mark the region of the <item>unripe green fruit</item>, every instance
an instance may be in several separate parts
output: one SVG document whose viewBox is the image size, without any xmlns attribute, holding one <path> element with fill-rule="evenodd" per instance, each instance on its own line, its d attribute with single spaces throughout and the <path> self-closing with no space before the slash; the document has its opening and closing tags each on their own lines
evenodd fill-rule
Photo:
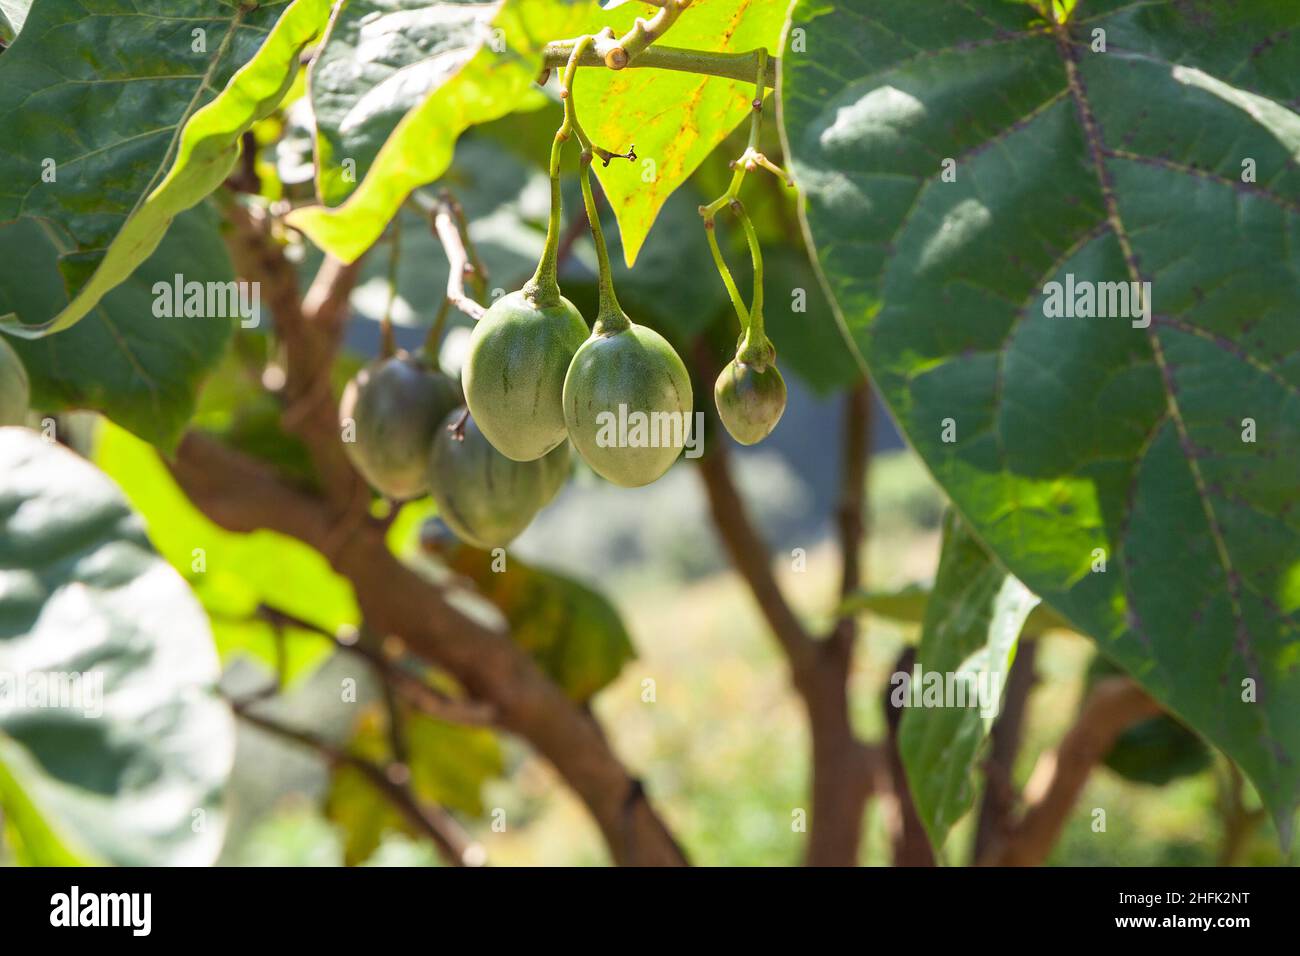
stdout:
<svg viewBox="0 0 1300 956">
<path fill-rule="evenodd" d="M 718 377 L 715 386 L 715 402 L 722 422 L 733 438 L 742 445 L 752 445 L 762 440 L 774 429 L 784 412 L 788 393 L 782 375 L 774 364 L 760 366 L 733 359 Z"/>
<path fill-rule="evenodd" d="M 389 358 L 377 360 L 360 371 L 346 386 L 339 410 L 340 424 L 347 430 L 350 419 L 354 424 L 355 440 L 343 442 L 346 454 L 372 487 L 389 498 L 402 501 L 427 492 L 427 461 L 436 430 L 450 412 L 462 404 L 459 384 L 452 378 L 429 367 L 420 357 L 401 352 Z"/>
<path fill-rule="evenodd" d="M 592 469 L 611 482 L 630 488 L 648 484 L 660 478 L 678 457 L 690 428 L 693 397 L 688 371 L 670 344 L 652 329 L 632 323 L 612 333 L 598 328 L 577 351 L 565 379 L 563 393 L 565 417 L 570 439 Z"/>
<path fill-rule="evenodd" d="M 30 402 L 30 390 L 28 377 L 25 368 L 16 353 L 0 333 L 0 426 L 25 424 Z"/>
<path fill-rule="evenodd" d="M 516 461 L 530 461 L 541 457 L 566 440 L 566 432 L 562 400 L 563 381 L 574 354 L 589 335 L 579 311 L 564 297 L 554 305 L 541 308 L 522 290 L 498 298 L 474 328 L 461 376 L 466 402 L 480 429 L 501 453 Z"/>
<path fill-rule="evenodd" d="M 540 509 L 551 501 L 568 478 L 570 459 L 567 440 L 539 459 L 525 462 L 511 460 L 492 446 L 471 415 L 458 432 L 452 428 L 463 413 L 459 409 L 448 416 L 437 431 L 428 460 L 428 485 L 441 517 L 461 539 L 483 550 L 507 545 L 527 527 Z"/>
</svg>

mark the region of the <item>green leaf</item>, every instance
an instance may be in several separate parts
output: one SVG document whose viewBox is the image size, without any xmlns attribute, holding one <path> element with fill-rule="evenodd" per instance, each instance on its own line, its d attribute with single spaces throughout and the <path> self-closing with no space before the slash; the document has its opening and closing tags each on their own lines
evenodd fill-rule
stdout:
<svg viewBox="0 0 1300 956">
<path fill-rule="evenodd" d="M 913 678 L 899 730 L 899 751 L 918 813 L 936 852 L 940 852 L 953 825 L 972 807 L 975 794 L 974 770 L 981 749 L 999 708 L 1022 627 L 1040 599 L 995 564 L 955 514 L 949 511 L 944 521 L 944 541 L 933 595 L 927 604 L 917 662 L 920 674 L 919 690 Z M 940 692 L 954 674 L 967 697 L 963 706 L 941 697 L 936 705 L 930 702 L 931 681 L 937 678 Z M 904 694 L 904 687 L 895 684 L 894 695 Z"/>
<path fill-rule="evenodd" d="M 819 262 L 852 336 L 904 431 L 971 526 L 1007 568 L 1097 643 L 1167 708 L 1237 761 L 1253 780 L 1287 842 L 1300 788 L 1300 644 L 1300 323 L 1300 115 L 1300 6 L 1279 0 L 1193 5 L 1175 2 L 1080 4 L 1078 20 L 1052 31 L 1030 7 L 1006 2 L 800 1 L 791 20 L 806 51 L 783 57 L 784 130 Z M 1057 318 L 1045 315 L 1048 282 L 1152 282 L 1153 321 L 1144 329 L 1127 317 Z M 1092 52 L 1095 30 L 1105 31 L 1106 52 Z M 955 159 L 955 182 L 943 177 L 944 158 Z"/>
<path fill-rule="evenodd" d="M 480 593 L 503 612 L 510 626 L 512 639 L 531 654 L 544 671 L 574 700 L 585 701 L 617 677 L 625 663 L 636 655 L 631 640 L 617 610 L 603 595 L 572 579 L 528 565 L 512 557 L 505 570 L 494 570 L 492 554 L 459 545 L 448 546 L 442 555 L 453 570 L 475 582 Z"/>
<path fill-rule="evenodd" d="M 350 0 L 336 12 L 319 53 L 310 69 L 309 89 L 317 133 L 317 190 L 323 202 L 333 207 L 343 201 L 367 173 L 383 145 L 400 121 L 429 94 L 452 79 L 490 38 L 489 25 L 501 6 L 501 0 L 452 0 L 434 5 L 425 0 Z"/>
<path fill-rule="evenodd" d="M 444 6 L 434 18 L 417 17 L 419 43 L 409 43 L 404 29 L 414 14 L 411 3 L 392 2 L 383 5 L 390 15 L 379 15 L 378 4 L 365 22 L 355 21 L 345 9 L 329 40 L 341 48 L 329 54 L 324 75 L 312 78 L 313 103 L 326 112 L 319 136 L 326 162 L 320 185 L 326 201 L 337 200 L 348 184 L 342 174 L 342 159 L 356 159 L 358 184 L 340 207 L 310 206 L 292 211 L 287 220 L 324 250 L 347 262 L 354 261 L 377 240 L 412 190 L 438 179 L 450 165 L 456 139 L 470 126 L 543 104 L 529 87 L 539 72 L 541 47 L 585 20 L 587 8 L 576 0 L 515 0 L 500 7 L 490 31 L 472 29 L 466 22 L 481 13 L 455 3 L 450 19 Z M 459 69 L 445 71 L 438 62 L 425 63 L 425 44 L 437 45 Z M 497 37 L 505 43 L 500 53 L 493 49 Z"/>
<path fill-rule="evenodd" d="M 155 250 L 176 215 L 196 204 L 224 181 L 238 156 L 240 135 L 276 106 L 296 75 L 300 51 L 324 29 L 330 0 L 300 0 L 241 5 L 211 0 L 172 0 L 165 13 L 142 13 L 113 0 L 87 0 L 77 4 L 44 2 L 35 6 L 21 35 L 0 59 L 0 126 L 9 132 L 9 146 L 0 157 L 0 223 L 16 220 L 37 227 L 56 250 L 68 301 L 59 311 L 8 315 L 0 320 L 10 334 L 34 337 L 72 327 Z M 13 298 L 26 277 L 6 270 L 0 284 Z"/>
<path fill-rule="evenodd" d="M 161 555 L 189 582 L 200 602 L 212 617 L 214 636 L 225 661 L 244 654 L 272 668 L 278 663 L 275 635 L 270 625 L 254 617 L 260 605 L 268 605 L 333 633 L 346 625 L 359 626 L 360 614 L 350 587 L 318 552 L 297 540 L 267 530 L 244 534 L 222 530 L 194 507 L 174 481 L 154 449 L 106 421 L 101 428 L 95 447 L 95 462 L 122 487 L 147 524 L 150 538 Z M 290 686 L 313 671 L 334 651 L 334 643 L 310 632 L 287 628 L 285 635 L 287 657 L 284 677 Z"/>
<path fill-rule="evenodd" d="M 595 143 L 621 153 L 635 143 L 637 162 L 615 160 L 607 167 L 593 167 L 618 220 L 626 265 L 632 267 L 661 208 L 670 196 L 739 123 L 751 115 L 756 83 L 670 71 L 632 68 L 623 70 L 581 69 L 574 86 L 579 118 Z M 786 4 L 751 0 L 695 0 L 664 37 L 667 44 L 705 51 L 744 53 L 764 47 L 775 56 L 786 13 Z M 593 32 L 608 23 L 621 36 L 645 10 L 640 4 L 632 4 L 597 14 L 589 27 Z M 774 116 L 771 101 L 764 106 L 769 120 Z"/>
<path fill-rule="evenodd" d="M 180 578 L 152 551 L 140 520 L 117 489 L 104 475 L 79 456 L 25 428 L 2 428 L 0 434 L 0 664 L 7 706 L 0 707 L 0 800 L 20 837 L 25 858 L 39 865 L 58 865 L 75 860 L 133 865 L 193 865 L 213 862 L 226 825 L 221 800 L 233 760 L 234 724 L 228 709 L 213 694 L 219 668 L 204 613 Z"/>
<path fill-rule="evenodd" d="M 920 625 L 925 621 L 932 593 L 930 589 L 913 584 L 894 591 L 859 591 L 846 597 L 839 606 L 836 614 L 855 613 L 868 613 L 902 623 Z M 1030 613 L 1021 630 L 1021 636 L 1026 639 L 1038 637 L 1050 630 L 1072 630 L 1071 625 L 1049 606 L 1045 604 L 1038 604 Z"/>
<path fill-rule="evenodd" d="M 216 213 L 206 205 L 179 215 L 157 250 L 135 273 L 91 308 L 82 323 L 59 334 L 35 340 L 8 339 L 24 361 L 31 379 L 33 405 L 45 411 L 83 408 L 101 411 L 134 433 L 169 452 L 193 412 L 200 381 L 217 363 L 230 336 L 232 319 L 215 317 L 156 318 L 153 311 L 155 281 L 171 287 L 177 274 L 189 281 L 226 283 L 235 279 L 229 257 L 219 234 Z M 0 278 L 0 313 L 8 309 L 27 314 L 55 314 L 67 305 L 67 295 L 58 271 L 58 252 L 37 220 L 23 219 L 0 227 L 0 257 L 21 280 L 8 284 Z"/>
</svg>

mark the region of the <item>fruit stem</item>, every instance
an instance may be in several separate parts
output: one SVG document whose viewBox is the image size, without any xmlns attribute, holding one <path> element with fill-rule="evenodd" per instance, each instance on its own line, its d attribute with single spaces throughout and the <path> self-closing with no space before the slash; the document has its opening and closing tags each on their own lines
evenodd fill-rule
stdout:
<svg viewBox="0 0 1300 956">
<path fill-rule="evenodd" d="M 444 297 L 426 338 L 424 345 L 424 351 L 427 363 L 436 371 L 441 371 L 440 354 L 440 348 L 442 336 L 452 303 L 449 298 Z"/>
<path fill-rule="evenodd" d="M 760 166 L 790 181 L 782 170 L 757 151 L 762 129 L 762 109 L 768 56 L 766 50 L 760 49 L 757 53 L 757 74 L 748 143 L 740 158 L 731 163 L 734 171 L 727 190 L 716 200 L 699 208 L 715 263 L 741 323 L 743 338 L 738 356 L 743 360 L 762 359 L 753 363 L 765 365 L 775 352 L 765 334 L 762 311 L 763 305 L 763 266 L 761 248 L 756 230 L 739 197 L 739 192 L 747 172 Z M 751 306 L 747 310 L 717 242 L 715 217 L 724 208 L 731 208 L 744 229 L 753 264 L 754 285 Z"/>
<path fill-rule="evenodd" d="M 576 41 L 561 77 L 561 97 L 564 103 L 564 117 L 555 134 L 551 149 L 549 166 L 550 186 L 550 210 L 544 249 L 535 274 L 524 286 L 524 293 L 540 307 L 557 305 L 561 297 L 558 282 L 558 255 L 561 228 L 562 208 L 560 175 L 563 146 L 577 125 L 571 93 L 579 58 L 592 42 L 592 36 L 585 36 Z"/>
<path fill-rule="evenodd" d="M 598 262 L 598 288 L 599 292 L 598 313 L 593 330 L 599 334 L 612 334 L 630 326 L 630 321 L 619 305 L 614 288 L 608 251 L 591 185 L 591 164 L 596 150 L 577 118 L 575 99 L 572 84 L 578 61 L 582 53 L 593 40 L 592 36 L 585 36 L 576 43 L 566 70 L 562 95 L 565 105 L 565 126 L 572 130 L 582 148 L 579 165 L 582 194 Z"/>
<path fill-rule="evenodd" d="M 590 181 L 591 177 L 590 170 L 592 155 L 589 148 L 584 148 L 580 161 L 580 179 L 584 202 L 598 260 L 598 287 L 599 291 L 598 312 L 593 331 L 599 334 L 612 334 L 630 326 L 630 321 L 622 310 L 615 293 L 608 252 Z"/>
<path fill-rule="evenodd" d="M 749 312 L 737 287 L 731 272 L 720 249 L 716 235 L 715 219 L 710 218 L 705 220 L 706 235 L 714 261 L 740 321 L 742 333 L 748 330 L 750 318 Z"/>
<path fill-rule="evenodd" d="M 390 253 L 387 271 L 388 295 L 380 325 L 381 336 L 380 357 L 386 359 L 394 355 L 396 351 L 396 344 L 391 321 L 392 313 L 398 293 L 398 284 L 397 277 L 400 254 L 401 224 L 400 225 L 400 213 L 393 218 L 390 227 Z"/>
<path fill-rule="evenodd" d="M 731 208 L 742 224 L 750 249 L 753 268 L 753 291 L 749 327 L 750 333 L 762 338 L 764 334 L 762 314 L 763 302 L 763 264 L 761 248 L 757 232 L 741 201 L 735 198 L 731 204 Z"/>
</svg>

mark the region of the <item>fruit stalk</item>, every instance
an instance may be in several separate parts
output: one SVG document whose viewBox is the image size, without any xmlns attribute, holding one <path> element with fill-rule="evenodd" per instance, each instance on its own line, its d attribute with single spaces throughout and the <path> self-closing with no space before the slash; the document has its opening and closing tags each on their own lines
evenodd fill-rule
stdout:
<svg viewBox="0 0 1300 956">
<path fill-rule="evenodd" d="M 628 327 L 630 322 L 618 302 L 614 288 L 608 251 L 590 180 L 594 149 L 592 142 L 578 121 L 572 85 L 578 59 L 594 38 L 587 36 L 580 39 L 575 46 L 565 73 L 563 96 L 565 104 L 566 121 L 578 139 L 582 149 L 580 160 L 580 183 L 589 226 L 592 234 L 598 262 L 598 313 L 594 329 L 597 334 L 612 334 Z"/>
<path fill-rule="evenodd" d="M 563 146 L 574 130 L 576 123 L 571 93 L 579 58 L 591 45 L 592 37 L 584 36 L 575 43 L 561 78 L 561 97 L 564 102 L 564 113 L 562 121 L 554 136 L 549 161 L 550 190 L 550 210 L 545 244 L 536 272 L 524 287 L 524 292 L 542 308 L 559 303 L 558 264 L 562 211 L 560 175 Z"/>
</svg>

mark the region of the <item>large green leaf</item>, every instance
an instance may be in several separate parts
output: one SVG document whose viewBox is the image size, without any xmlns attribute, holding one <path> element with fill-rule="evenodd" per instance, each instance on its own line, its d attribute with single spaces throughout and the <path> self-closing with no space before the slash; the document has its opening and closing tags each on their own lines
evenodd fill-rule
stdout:
<svg viewBox="0 0 1300 956">
<path fill-rule="evenodd" d="M 214 635 L 223 660 L 245 655 L 270 666 L 280 662 L 273 628 L 255 614 L 265 604 L 332 633 L 346 625 L 358 626 L 361 618 L 351 588 L 320 553 L 297 540 L 267 530 L 244 534 L 223 530 L 200 512 L 179 488 L 154 449 L 106 421 L 100 429 L 95 448 L 95 463 L 120 484 L 147 524 L 150 539 L 161 555 L 185 578 L 212 619 Z M 311 633 L 289 628 L 284 633 L 286 657 L 284 678 L 290 684 L 313 671 L 334 649 L 334 643 Z"/>
<path fill-rule="evenodd" d="M 502 0 L 451 0 L 445 3 L 430 3 L 426 0 L 349 0 L 335 13 L 321 51 L 311 66 L 309 87 L 317 132 L 317 188 L 322 201 L 332 206 L 344 200 L 369 169 L 382 146 L 399 122 L 431 92 L 449 81 L 477 53 L 489 37 L 489 24 L 502 5 Z M 351 173 L 342 164 L 350 159 Z"/>
<path fill-rule="evenodd" d="M 943 547 L 933 592 L 927 604 L 917 659 L 921 680 L 908 696 L 899 732 L 899 750 L 918 814 L 936 851 L 940 852 L 953 825 L 972 807 L 976 789 L 974 771 L 981 749 L 999 708 L 1021 631 L 1039 599 L 997 565 L 951 510 L 945 517 Z M 953 674 L 962 682 L 966 696 L 964 707 L 942 697 L 938 706 L 930 706 L 931 679 L 937 677 L 945 685 Z"/>
<path fill-rule="evenodd" d="M 1053 605 L 1172 711 L 1243 766 L 1288 840 L 1300 775 L 1300 374 L 1300 5 L 1282 0 L 1210 4 L 1080 0 L 1067 24 L 1050 27 L 1031 6 L 994 0 L 861 0 L 839 4 L 799 0 L 790 30 L 804 51 L 783 56 L 784 129 L 818 259 L 846 324 L 897 419 L 962 514 L 1012 573 Z M 1152 281 L 1153 319 L 1047 317 L 1047 283 Z M 945 158 L 955 159 L 955 181 L 943 176 Z"/>
<path fill-rule="evenodd" d="M 575 84 L 576 103 L 583 126 L 598 145 L 620 152 L 635 143 L 638 162 L 615 161 L 607 167 L 595 163 L 594 170 L 617 215 L 626 265 L 632 266 L 664 202 L 740 122 L 751 115 L 755 83 L 678 72 L 633 68 L 620 71 L 582 69 Z M 695 0 L 664 37 L 667 44 L 707 51 L 742 53 L 761 48 L 776 54 L 787 5 L 771 0 Z M 588 29 L 610 24 L 620 36 L 647 10 L 642 4 L 629 4 L 597 14 Z M 771 102 L 765 108 L 771 117 Z"/>
<path fill-rule="evenodd" d="M 228 283 L 235 276 L 212 209 L 202 206 L 178 216 L 161 245 L 137 271 L 97 303 L 76 327 L 35 340 L 8 339 L 22 358 L 31 378 L 33 404 L 45 412 L 81 407 L 101 411 L 136 434 L 169 451 L 194 410 L 199 382 L 217 363 L 232 330 L 231 318 L 193 317 L 156 318 L 153 311 L 155 281 L 172 287 L 177 273 L 189 281 Z M 59 273 L 57 248 L 39 222 L 29 218 L 0 226 L 0 256 L 15 281 L 0 280 L 0 313 L 10 309 L 21 314 L 56 314 L 68 304 L 67 293 Z"/>
<path fill-rule="evenodd" d="M 72 452 L 25 428 L 0 428 L 0 670 L 7 698 L 0 714 L 0 798 L 18 834 L 25 860 L 42 865 L 73 861 L 165 865 L 211 863 L 218 851 L 225 828 L 220 798 L 233 761 L 234 729 L 231 714 L 212 692 L 219 668 L 204 613 L 181 579 L 151 549 L 140 519 L 105 475 Z M 54 707 L 34 694 L 60 686 L 67 692 Z"/>
<path fill-rule="evenodd" d="M 430 16 L 415 9 L 419 4 L 393 1 L 368 6 L 358 19 L 345 7 L 331 34 L 318 76 L 312 78 L 313 103 L 324 112 L 319 136 L 324 164 L 320 183 L 324 199 L 335 202 L 346 193 L 341 161 L 355 160 L 358 183 L 340 207 L 313 206 L 297 209 L 287 218 L 321 248 L 346 261 L 354 261 L 377 240 L 412 190 L 440 178 L 451 162 L 455 141 L 466 128 L 544 103 L 529 91 L 539 69 L 541 47 L 584 22 L 589 10 L 578 0 L 513 0 L 500 6 L 489 31 L 472 25 L 482 13 L 467 3 L 443 4 Z M 443 59 L 428 57 L 431 49 L 441 51 Z"/>
<path fill-rule="evenodd" d="M 300 52 L 326 25 L 330 0 L 300 0 L 246 4 L 207 0 L 172 0 L 164 12 L 142 12 L 123 0 L 84 0 L 78 3 L 40 3 L 34 6 L 21 34 L 0 59 L 0 127 L 6 130 L 6 150 L 0 154 L 0 223 L 18 220 L 44 232 L 44 242 L 58 250 L 60 274 L 69 300 L 59 311 L 12 314 L 3 320 L 8 331 L 30 337 L 72 327 L 155 250 L 176 215 L 196 204 L 224 181 L 237 157 L 241 134 L 276 106 L 296 74 Z M 0 289 L 14 294 L 27 277 L 7 270 L 0 275 Z"/>
</svg>

